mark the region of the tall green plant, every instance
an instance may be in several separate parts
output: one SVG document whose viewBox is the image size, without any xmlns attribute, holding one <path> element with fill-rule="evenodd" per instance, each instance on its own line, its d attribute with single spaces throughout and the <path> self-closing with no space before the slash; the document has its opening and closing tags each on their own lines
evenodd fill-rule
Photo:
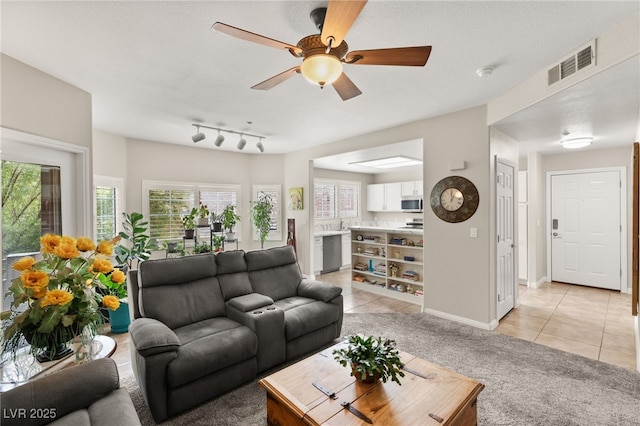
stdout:
<svg viewBox="0 0 640 426">
<path fill-rule="evenodd" d="M 120 244 L 114 248 L 116 260 L 119 265 L 127 265 L 130 270 L 132 268 L 134 260 L 149 260 L 152 250 L 158 249 L 158 244 L 156 239 L 151 238 L 147 235 L 148 223 L 144 219 L 142 213 L 132 212 L 131 214 L 123 213 L 123 230 L 119 235 L 126 243 Z"/>
<path fill-rule="evenodd" d="M 273 209 L 273 203 L 270 195 L 263 192 L 258 193 L 258 200 L 251 203 L 251 217 L 254 225 L 259 234 L 261 244 L 261 248 L 264 248 L 264 243 L 271 227 L 271 217 Z"/>
</svg>

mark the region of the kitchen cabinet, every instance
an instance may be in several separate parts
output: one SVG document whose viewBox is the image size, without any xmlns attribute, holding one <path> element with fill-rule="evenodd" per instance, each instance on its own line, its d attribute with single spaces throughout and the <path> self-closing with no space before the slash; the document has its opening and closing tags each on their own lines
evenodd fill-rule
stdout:
<svg viewBox="0 0 640 426">
<path fill-rule="evenodd" d="M 351 263 L 351 237 L 350 233 L 342 234 L 342 268 L 349 266 Z"/>
<path fill-rule="evenodd" d="M 409 181 L 401 183 L 401 197 L 418 196 L 423 196 L 423 181 Z"/>
<path fill-rule="evenodd" d="M 401 194 L 402 190 L 401 183 L 396 183 L 372 184 L 367 185 L 367 211 L 378 212 L 401 212 Z"/>
<path fill-rule="evenodd" d="M 314 236 L 314 271 L 317 275 L 322 271 L 323 267 L 323 236 Z"/>
</svg>

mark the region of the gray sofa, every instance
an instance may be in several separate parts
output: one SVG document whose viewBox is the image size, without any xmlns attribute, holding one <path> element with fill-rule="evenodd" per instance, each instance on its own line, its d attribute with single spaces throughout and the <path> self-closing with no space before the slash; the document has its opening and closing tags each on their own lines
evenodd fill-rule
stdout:
<svg viewBox="0 0 640 426">
<path fill-rule="evenodd" d="M 0 394 L 0 401 L 2 408 L 2 425 L 38 426 L 47 424 L 64 425 L 102 425 L 106 426 L 119 425 L 127 426 L 141 425 L 127 389 L 119 387 L 119 376 L 115 362 L 111 359 L 105 358 L 66 368 L 49 375 L 32 381 Z"/>
<path fill-rule="evenodd" d="M 340 287 L 303 278 L 292 246 L 245 252 L 240 250 L 140 262 L 138 270 L 129 272 L 130 298 L 134 318 L 130 326 L 132 361 L 134 372 L 154 418 L 158 422 L 198 405 L 253 379 L 261 372 L 324 346 L 340 336 L 343 316 L 343 300 Z"/>
</svg>

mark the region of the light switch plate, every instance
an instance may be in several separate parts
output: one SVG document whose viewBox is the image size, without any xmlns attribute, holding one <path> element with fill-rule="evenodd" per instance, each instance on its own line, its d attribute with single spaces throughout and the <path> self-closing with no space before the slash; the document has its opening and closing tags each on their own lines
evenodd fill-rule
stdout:
<svg viewBox="0 0 640 426">
<path fill-rule="evenodd" d="M 478 232 L 477 228 L 473 227 L 471 228 L 470 229 L 470 237 L 473 238 L 477 238 L 478 236 Z"/>
</svg>

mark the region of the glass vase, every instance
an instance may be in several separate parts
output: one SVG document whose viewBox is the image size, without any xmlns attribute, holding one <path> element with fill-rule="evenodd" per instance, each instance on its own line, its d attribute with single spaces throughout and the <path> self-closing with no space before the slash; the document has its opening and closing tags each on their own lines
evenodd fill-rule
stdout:
<svg viewBox="0 0 640 426">
<path fill-rule="evenodd" d="M 75 357 L 75 363 L 80 364 L 88 361 L 92 359 L 93 355 L 93 342 L 94 336 L 92 332 L 89 327 L 85 327 L 82 332 L 74 339 Z"/>
</svg>

